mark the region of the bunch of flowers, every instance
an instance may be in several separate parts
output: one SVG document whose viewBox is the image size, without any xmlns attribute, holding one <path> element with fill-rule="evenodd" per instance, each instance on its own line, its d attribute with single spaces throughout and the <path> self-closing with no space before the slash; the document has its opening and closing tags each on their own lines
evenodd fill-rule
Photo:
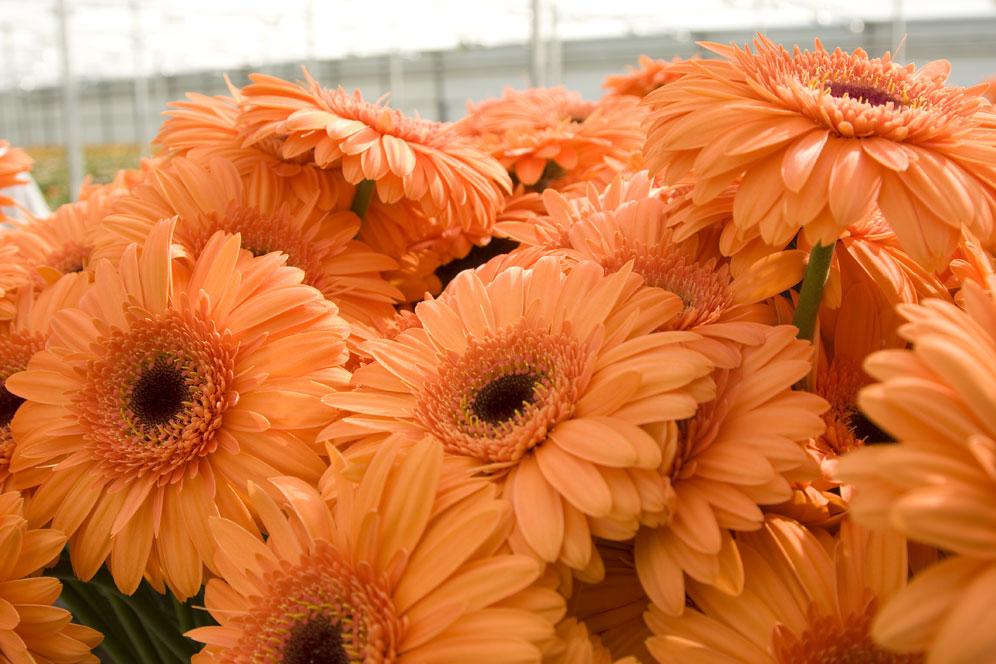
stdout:
<svg viewBox="0 0 996 664">
<path fill-rule="evenodd" d="M 21 215 L 0 236 L 0 659 L 17 664 L 90 662 L 278 664 L 451 663 L 649 664 L 655 662 L 816 664 L 996 662 L 993 598 L 996 587 L 996 392 L 996 113 L 979 88 L 948 87 L 944 61 L 917 68 L 856 52 L 786 49 L 760 36 L 749 46 L 702 44 L 719 58 L 641 62 L 606 81 L 607 96 L 592 102 L 562 88 L 513 91 L 475 105 L 454 125 L 424 121 L 342 90 L 256 75 L 225 97 L 190 96 L 167 111 L 156 156 L 43 218 Z M 24 154 L 0 144 L 0 185 L 31 166 Z"/>
</svg>

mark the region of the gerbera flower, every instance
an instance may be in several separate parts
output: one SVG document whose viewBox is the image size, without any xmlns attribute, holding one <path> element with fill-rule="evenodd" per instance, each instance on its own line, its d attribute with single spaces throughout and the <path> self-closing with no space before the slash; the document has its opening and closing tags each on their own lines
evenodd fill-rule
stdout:
<svg viewBox="0 0 996 664">
<path fill-rule="evenodd" d="M 363 100 L 358 91 L 351 95 L 342 90 L 324 90 L 305 72 L 306 83 L 295 84 L 273 77 L 257 74 L 249 75 L 253 83 L 242 90 L 240 121 L 247 124 L 247 145 L 271 137 L 282 139 L 282 155 L 288 159 L 304 153 L 313 154 L 313 160 L 321 169 L 339 165 L 347 181 L 355 185 L 365 180 L 374 181 L 378 198 L 384 203 L 393 203 L 405 198 L 418 202 L 427 216 L 438 218 L 444 227 L 456 226 L 467 229 L 480 225 L 487 227 L 499 208 L 503 192 L 511 189 L 507 176 L 495 161 L 458 136 L 449 125 L 404 117 L 399 111 Z"/>
<path fill-rule="evenodd" d="M 674 65 L 685 61 L 676 55 L 671 61 L 654 59 L 646 55 L 640 55 L 638 59 L 638 67 L 626 66 L 627 74 L 615 74 L 606 76 L 601 87 L 609 90 L 609 94 L 618 95 L 629 95 L 641 98 L 650 92 L 664 85 L 672 83 L 681 78 L 682 74 L 674 70 Z M 697 59 L 694 55 L 692 60 Z"/>
<path fill-rule="evenodd" d="M 695 167 L 695 201 L 705 203 L 746 171 L 737 193 L 733 221 L 742 228 L 757 227 L 766 243 L 783 246 L 803 227 L 810 242 L 830 246 L 846 226 L 861 219 L 877 203 L 905 249 L 929 270 L 941 269 L 953 250 L 963 223 L 985 238 L 992 234 L 996 175 L 996 114 L 979 94 L 982 90 L 944 87 L 949 68 L 947 61 L 935 61 L 918 70 L 898 64 L 888 56 L 870 60 L 864 51 L 828 53 L 817 40 L 814 52 L 795 50 L 791 53 L 760 35 L 754 42 L 754 49 L 704 44 L 727 61 L 699 61 L 675 66 L 685 75 L 681 85 L 664 86 L 644 98 L 651 109 L 645 151 L 651 172 L 665 171 L 667 183 L 674 183 Z"/>
<path fill-rule="evenodd" d="M 846 520 L 836 538 L 819 529 L 815 535 L 792 520 L 773 515 L 766 518 L 762 531 L 740 534 L 737 539 L 743 561 L 744 591 L 735 599 L 707 585 L 689 583 L 689 607 L 681 617 L 668 617 L 655 605 L 645 617 L 655 636 L 646 641 L 651 654 L 661 663 L 699 661 L 763 664 L 838 664 L 844 662 L 874 662 L 878 664 L 913 664 L 924 661 L 922 655 L 891 653 L 873 643 L 867 629 L 879 606 L 892 598 L 905 586 L 908 572 L 905 540 L 899 537 L 868 533 Z"/>
<path fill-rule="evenodd" d="M 639 664 L 639 660 L 633 656 L 628 656 L 618 659 L 613 659 L 612 654 L 601 642 L 598 636 L 590 634 L 586 625 L 574 618 L 568 618 L 557 625 L 557 636 L 565 645 L 564 650 L 544 660 L 548 664 Z"/>
<path fill-rule="evenodd" d="M 4 243 L 3 238 L 11 231 L 0 230 L 0 323 L 8 321 L 14 317 L 16 309 L 15 298 L 17 291 L 23 287 L 31 287 L 31 272 L 24 264 L 24 260 L 21 256 L 16 246 Z"/>
<path fill-rule="evenodd" d="M 232 163 L 215 157 L 206 168 L 179 156 L 163 169 L 155 169 L 147 184 L 137 187 L 131 196 L 121 199 L 113 208 L 102 226 L 97 256 L 116 260 L 129 242 L 142 242 L 161 219 L 177 217 L 173 239 L 194 260 L 198 259 L 214 232 L 239 233 L 244 247 L 257 256 L 276 250 L 287 254 L 287 264 L 304 270 L 303 283 L 314 287 L 339 307 L 339 313 L 352 325 L 355 343 L 375 335 L 373 326 L 394 316 L 393 305 L 402 295 L 383 278 L 381 272 L 398 267 L 392 259 L 353 239 L 360 227 L 360 219 L 350 211 L 327 213 L 316 207 L 316 195 L 299 202 L 289 185 L 260 164 L 246 179 L 241 178 Z"/>
<path fill-rule="evenodd" d="M 344 377 L 346 324 L 318 291 L 300 284 L 303 272 L 283 266 L 279 253 L 256 258 L 240 249 L 240 237 L 216 232 L 188 271 L 170 260 L 172 221 L 158 223 L 142 251 L 132 244 L 124 253 L 117 272 L 104 260 L 95 266 L 95 280 L 77 307 L 55 313 L 47 348 L 30 359 L 27 370 L 7 378 L 6 389 L 24 400 L 10 425 L 16 444 L 10 467 L 15 474 L 34 468 L 50 468 L 31 499 L 28 516 L 31 523 L 50 523 L 68 535 L 73 569 L 81 579 L 88 580 L 108 557 L 111 573 L 122 592 L 132 593 L 145 574 L 161 588 L 163 579 L 181 600 L 199 591 L 204 563 L 212 564 L 214 546 L 208 535 L 208 518 L 218 514 L 252 526 L 240 496 L 248 480 L 290 473 L 316 483 L 325 465 L 299 433 L 327 421 L 333 413 L 318 400 Z"/>
<path fill-rule="evenodd" d="M 643 509 L 663 509 L 662 487 L 655 471 L 662 459 L 662 444 L 640 426 L 685 418 L 694 413 L 697 403 L 712 396 L 707 358 L 681 345 L 701 338 L 690 332 L 647 333 L 680 311 L 680 299 L 669 293 L 640 288 L 640 279 L 625 268 L 607 278 L 596 263 L 581 263 L 564 276 L 555 257 L 540 259 L 533 269 L 509 268 L 487 284 L 469 270 L 456 277 L 442 298 L 419 303 L 414 310 L 422 326 L 409 328 L 390 340 L 371 340 L 361 348 L 377 360 L 354 372 L 354 391 L 326 396 L 327 403 L 353 413 L 330 425 L 320 437 L 344 444 L 389 430 L 438 437 L 449 453 L 475 459 L 482 472 L 490 472 L 515 505 L 516 525 L 527 545 L 543 560 L 563 560 L 569 567 L 584 568 L 591 558 L 590 518 L 612 517 L 635 533 L 637 514 Z"/>
<path fill-rule="evenodd" d="M 593 556 L 594 569 L 574 573 L 577 578 L 567 577 L 559 589 L 567 598 L 567 618 L 558 627 L 558 632 L 569 632 L 568 651 L 591 652 L 590 656 L 574 660 L 567 656 L 556 662 L 595 662 L 607 664 L 620 661 L 646 662 L 651 660 L 644 642 L 651 634 L 641 617 L 651 604 L 636 573 L 632 542 L 622 543 L 599 540 Z"/>
<path fill-rule="evenodd" d="M 23 498 L 16 492 L 0 493 L 0 548 L 4 553 L 4 563 L 0 571 L 0 602 L 4 608 L 4 618 L 0 628 L 0 658 L 11 664 L 34 664 L 44 662 L 57 662 L 61 664 L 100 663 L 90 651 L 101 643 L 102 637 L 96 630 L 70 622 L 73 616 L 65 609 L 52 605 L 60 596 L 61 584 L 56 578 L 33 575 L 57 558 L 66 538 L 56 530 L 30 528 L 23 514 Z"/>
<path fill-rule="evenodd" d="M 679 424 L 678 441 L 666 454 L 660 470 L 669 482 L 669 504 L 659 514 L 646 516 L 635 543 L 636 568 L 647 593 L 662 612 L 678 616 L 685 607 L 686 576 L 702 584 L 712 585 L 729 595 L 737 595 L 743 587 L 743 572 L 733 531 L 758 530 L 764 521 L 759 505 L 780 503 L 791 497 L 790 481 L 814 479 L 817 470 L 804 449 L 805 441 L 824 430 L 821 414 L 827 403 L 817 396 L 791 387 L 811 370 L 811 345 L 796 338 L 793 326 L 763 327 L 763 342 L 743 345 L 739 367 L 714 371 L 717 390 L 714 400 L 701 405 L 693 418 Z"/>
<path fill-rule="evenodd" d="M 549 216 L 536 218 L 529 222 L 509 222 L 498 228 L 526 245 L 538 245 L 549 251 L 560 248 L 571 259 L 597 261 L 609 274 L 632 261 L 634 271 L 643 277 L 647 285 L 677 294 L 682 299 L 683 309 L 678 318 L 662 322 L 661 329 L 688 329 L 708 337 L 710 341 L 695 347 L 716 363 L 734 367 L 737 362 L 735 346 L 747 339 L 761 340 L 752 322 L 772 322 L 771 311 L 762 301 L 791 287 L 801 279 L 804 268 L 805 252 L 789 250 L 763 257 L 732 278 L 728 259 L 715 250 L 716 242 L 706 242 L 697 237 L 681 243 L 675 241 L 666 203 L 681 195 L 680 191 L 651 189 L 646 172 L 640 172 L 628 179 L 618 178 L 600 194 L 591 186 L 586 197 L 568 198 L 556 191 L 544 192 L 543 197 Z"/>
<path fill-rule="evenodd" d="M 913 349 L 883 351 L 870 356 L 864 369 L 879 382 L 863 389 L 857 401 L 865 414 L 900 443 L 862 449 L 841 459 L 837 478 L 855 487 L 850 509 L 855 519 L 877 529 L 891 531 L 952 553 L 950 558 L 917 574 L 909 588 L 884 608 L 872 631 L 875 638 L 891 648 L 927 650 L 930 661 L 973 662 L 989 660 L 996 651 L 996 638 L 990 630 L 964 628 L 992 612 L 990 598 L 996 591 L 996 512 L 991 497 L 996 488 L 996 429 L 992 417 L 996 404 L 993 368 L 996 364 L 996 298 L 970 281 L 964 288 L 965 311 L 943 300 L 928 300 L 918 305 L 900 305 L 900 313 L 910 321 L 899 330 Z"/>
<path fill-rule="evenodd" d="M 248 488 L 252 503 L 270 536 L 265 543 L 253 532 L 225 519 L 212 519 L 211 532 L 217 543 L 216 561 L 222 578 L 209 580 L 204 601 L 221 626 L 198 628 L 187 635 L 208 645 L 192 661 L 196 664 L 245 662 L 299 664 L 322 662 L 540 662 L 544 652 L 557 645 L 553 625 L 564 614 L 563 600 L 553 591 L 536 585 L 544 567 L 529 557 L 502 552 L 500 547 L 512 523 L 508 504 L 495 499 L 489 486 L 456 500 L 440 499 L 442 445 L 427 439 L 407 449 L 396 440 L 381 447 L 354 481 L 349 467 L 335 474 L 335 502 L 329 506 L 313 488 L 295 477 L 272 479 L 283 495 L 282 508 L 254 484 Z"/>
<path fill-rule="evenodd" d="M 162 145 L 168 157 L 185 156 L 201 164 L 207 164 L 213 157 L 221 157 L 232 162 L 243 176 L 247 176 L 261 163 L 274 174 L 286 180 L 300 199 L 307 200 L 318 191 L 317 204 L 320 209 L 330 211 L 349 209 L 355 193 L 355 187 L 347 182 L 339 169 L 322 169 L 314 164 L 309 153 L 290 158 L 284 158 L 282 141 L 274 136 L 254 141 L 246 146 L 243 134 L 244 125 L 240 123 L 238 103 L 242 100 L 242 93 L 226 79 L 231 96 L 208 97 L 194 93 L 187 93 L 189 101 L 169 103 L 170 109 L 163 113 L 171 118 L 164 122 L 154 142 Z"/>
<path fill-rule="evenodd" d="M 34 160 L 21 149 L 10 147 L 10 143 L 5 140 L 0 140 L 0 189 L 25 184 L 20 176 L 31 169 Z M 16 205 L 14 199 L 0 194 L 0 207 Z M 0 210 L 0 222 L 6 221 L 10 219 Z"/>
<path fill-rule="evenodd" d="M 632 97 L 608 97 L 596 102 L 586 102 L 576 93 L 560 88 L 534 88 L 525 91 L 505 90 L 501 99 L 486 101 L 468 110 L 468 115 L 456 125 L 456 129 L 496 157 L 518 182 L 539 192 L 548 187 L 559 188 L 597 178 L 607 184 L 618 171 L 627 169 L 634 154 L 639 151 L 644 135 L 639 128 L 645 114 Z"/>
<path fill-rule="evenodd" d="M 12 321 L 0 328 L 0 491 L 5 487 L 9 476 L 9 465 L 14 443 L 10 430 L 10 423 L 24 399 L 9 392 L 4 385 L 8 377 L 25 369 L 30 359 L 45 347 L 53 314 L 64 308 L 77 306 L 89 282 L 88 276 L 84 274 L 68 274 L 36 296 L 31 287 L 19 289 L 15 300 L 16 312 Z"/>
<path fill-rule="evenodd" d="M 62 205 L 49 217 L 42 219 L 28 214 L 25 221 L 11 221 L 17 227 L 0 238 L 0 242 L 16 246 L 22 263 L 32 274 L 37 286 L 53 282 L 64 274 L 89 270 L 94 248 L 92 233 L 102 220 L 109 204 L 117 195 L 104 192 L 92 194 L 88 199 Z"/>
</svg>

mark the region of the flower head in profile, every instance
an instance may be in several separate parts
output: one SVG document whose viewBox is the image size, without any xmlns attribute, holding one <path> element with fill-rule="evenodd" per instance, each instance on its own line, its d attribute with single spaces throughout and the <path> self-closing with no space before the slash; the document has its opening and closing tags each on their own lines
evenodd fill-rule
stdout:
<svg viewBox="0 0 996 664">
<path fill-rule="evenodd" d="M 688 607 L 680 617 L 669 617 L 655 605 L 645 617 L 655 635 L 646 642 L 657 662 L 709 661 L 740 662 L 754 664 L 840 664 L 846 662 L 874 662 L 878 664 L 917 664 L 924 661 L 922 654 L 901 654 L 885 650 L 871 639 L 868 628 L 878 609 L 904 589 L 908 574 L 906 543 L 900 536 L 871 533 L 846 520 L 835 538 L 819 528 L 814 534 L 794 521 L 771 514 L 758 531 L 739 535 L 736 541 L 741 551 L 744 588 L 738 597 L 731 597 L 712 587 L 694 582 L 688 585 Z"/>
<path fill-rule="evenodd" d="M 449 453 L 469 458 L 498 484 L 515 505 L 517 544 L 545 561 L 560 560 L 577 570 L 588 566 L 592 555 L 591 539 L 605 518 L 615 524 L 612 534 L 623 539 L 635 532 L 640 511 L 663 509 L 663 488 L 656 470 L 663 458 L 663 444 L 642 426 L 690 417 L 699 402 L 711 397 L 708 359 L 683 345 L 700 338 L 692 332 L 650 332 L 680 310 L 680 301 L 674 294 L 642 288 L 639 278 L 625 268 L 607 277 L 595 262 L 580 263 L 564 275 L 556 257 L 540 259 L 531 270 L 511 266 L 486 284 L 474 272 L 463 271 L 440 298 L 419 303 L 414 310 L 422 325 L 410 327 L 391 339 L 368 341 L 362 348 L 376 360 L 354 372 L 353 391 L 328 395 L 326 402 L 349 413 L 319 435 L 342 445 L 363 445 L 364 438 L 396 432 L 437 437 Z"/>
<path fill-rule="evenodd" d="M 734 222 L 742 228 L 757 228 L 766 243 L 782 246 L 802 228 L 810 242 L 828 245 L 836 241 L 845 227 L 863 217 L 877 203 L 905 250 L 928 269 L 941 269 L 954 249 L 963 223 L 985 238 L 993 233 L 996 115 L 977 89 L 945 87 L 949 66 L 946 61 L 935 61 L 917 70 L 886 57 L 871 60 L 860 48 L 852 53 L 828 52 L 817 42 L 815 50 L 790 52 L 759 35 L 752 48 L 707 44 L 726 60 L 690 62 L 676 67 L 685 74 L 681 85 L 661 87 L 643 100 L 650 108 L 646 154 L 651 172 L 664 171 L 668 183 L 675 183 L 694 167 L 696 203 L 706 202 L 743 174 L 734 208 Z"/>
<path fill-rule="evenodd" d="M 945 560 L 918 573 L 907 589 L 886 606 L 872 627 L 872 635 L 890 648 L 927 650 L 929 657 L 955 662 L 985 661 L 996 649 L 996 639 L 990 630 L 969 630 L 964 627 L 993 611 L 988 599 L 996 590 L 996 509 L 991 498 L 996 488 L 996 422 L 992 419 L 996 400 L 996 325 L 996 297 L 971 281 L 964 288 L 964 309 L 942 300 L 926 300 L 918 305 L 901 305 L 899 311 L 908 321 L 899 331 L 911 348 L 880 351 L 867 358 L 864 368 L 877 382 L 859 392 L 858 403 L 864 413 L 899 444 L 868 447 L 842 457 L 836 478 L 853 487 L 851 514 L 861 524 L 951 552 Z"/>
<path fill-rule="evenodd" d="M 355 185 L 365 180 L 374 182 L 377 196 L 383 203 L 394 203 L 403 198 L 416 202 L 428 217 L 436 217 L 444 227 L 471 228 L 494 218 L 502 199 L 502 192 L 511 188 L 505 173 L 493 159 L 456 134 L 449 125 L 406 117 L 399 111 L 363 100 L 358 91 L 348 95 L 342 88 L 326 90 L 305 72 L 306 82 L 294 84 L 274 77 L 257 74 L 251 75 L 252 84 L 242 89 L 240 122 L 245 124 L 246 144 L 273 138 L 282 140 L 282 154 L 286 159 L 306 154 L 321 168 L 339 167 L 347 181 Z"/>
<path fill-rule="evenodd" d="M 302 272 L 285 266 L 279 253 L 256 257 L 241 249 L 239 236 L 216 232 L 189 268 L 171 259 L 173 221 L 156 224 L 145 247 L 128 246 L 116 270 L 108 261 L 97 261 L 94 280 L 77 307 L 55 313 L 46 349 L 33 355 L 26 370 L 6 378 L 5 389 L 24 400 L 10 424 L 15 443 L 10 469 L 16 475 L 43 468 L 27 512 L 32 524 L 51 524 L 67 534 L 74 571 L 85 581 L 109 558 L 109 570 L 122 592 L 133 593 L 144 575 L 157 587 L 165 582 L 180 599 L 198 592 L 205 562 L 212 564 L 214 546 L 207 533 L 210 516 L 223 515 L 251 527 L 251 518 L 241 499 L 247 480 L 291 473 L 316 483 L 325 465 L 311 445 L 311 431 L 333 415 L 319 399 L 349 377 L 345 370 L 347 325 L 317 290 L 301 284 Z"/>
<path fill-rule="evenodd" d="M 91 628 L 70 622 L 72 618 L 68 610 L 53 605 L 60 595 L 62 585 L 57 579 L 34 574 L 58 558 L 66 537 L 56 530 L 31 528 L 24 517 L 23 498 L 18 492 L 0 493 L 0 548 L 4 553 L 0 576 L 0 603 L 4 608 L 4 617 L 0 629 L 0 659 L 11 664 L 36 664 L 42 662 L 57 662 L 61 664 L 96 664 L 100 661 L 90 651 L 101 643 L 102 636 Z"/>
<path fill-rule="evenodd" d="M 640 55 L 638 59 L 638 67 L 626 66 L 627 74 L 611 74 L 605 78 L 602 85 L 611 95 L 628 95 L 641 98 L 656 89 L 679 80 L 682 74 L 674 70 L 674 65 L 685 61 L 676 55 L 671 61 L 655 59 L 645 55 Z"/>
<path fill-rule="evenodd" d="M 456 130 L 470 138 L 501 162 L 516 181 L 538 192 L 550 187 L 559 188 L 593 179 L 607 183 L 618 171 L 628 168 L 632 156 L 639 151 L 644 136 L 639 127 L 645 114 L 632 97 L 607 97 L 597 102 L 586 102 L 578 93 L 559 88 L 534 88 L 523 91 L 506 89 L 501 98 L 489 100 L 469 109 L 468 115 L 456 125 Z"/>
<path fill-rule="evenodd" d="M 24 184 L 21 174 L 30 171 L 35 161 L 21 149 L 11 147 L 9 142 L 5 140 L 0 140 L 0 189 Z M 0 206 L 11 206 L 16 203 L 12 198 L 0 194 Z M 0 222 L 9 221 L 8 217 L 0 209 Z"/>
<path fill-rule="evenodd" d="M 284 156 L 283 140 L 277 137 L 269 137 L 247 143 L 244 124 L 239 119 L 239 103 L 243 98 L 241 91 L 227 80 L 230 96 L 221 95 L 212 97 L 194 93 L 187 93 L 188 101 L 171 102 L 164 114 L 168 116 L 154 142 L 163 145 L 165 155 L 162 164 L 175 156 L 183 156 L 201 164 L 208 164 L 212 158 L 219 157 L 232 162 L 242 176 L 248 176 L 260 164 L 274 175 L 286 181 L 301 199 L 306 199 L 318 192 L 316 205 L 322 210 L 335 211 L 349 209 L 355 194 L 355 187 L 345 180 L 340 169 L 324 169 L 316 165 L 309 153 Z"/>
<path fill-rule="evenodd" d="M 763 329 L 761 343 L 745 343 L 737 367 L 717 369 L 713 374 L 717 387 L 715 399 L 700 406 L 694 417 L 678 424 L 679 437 L 660 467 L 667 480 L 670 494 L 666 509 L 655 515 L 647 515 L 635 543 L 635 565 L 646 592 L 661 611 L 677 616 L 684 610 L 687 579 L 718 588 L 722 593 L 737 595 L 745 583 L 735 532 L 758 530 L 764 521 L 761 506 L 783 502 L 792 496 L 791 482 L 816 478 L 816 466 L 805 452 L 804 443 L 825 428 L 820 416 L 827 403 L 816 395 L 791 389 L 811 369 L 811 345 L 795 338 L 794 326 L 757 326 Z"/>
<path fill-rule="evenodd" d="M 204 602 L 221 626 L 195 629 L 187 635 L 207 645 L 192 661 L 196 664 L 250 662 L 262 664 L 312 664 L 316 662 L 425 663 L 492 661 L 537 662 L 558 645 L 553 626 L 564 614 L 563 598 L 538 583 L 544 566 L 530 557 L 505 552 L 501 546 L 513 522 L 507 502 L 495 499 L 493 485 L 466 480 L 459 490 L 444 481 L 444 454 L 440 443 L 426 439 L 412 445 L 395 439 L 380 447 L 361 467 L 341 466 L 333 472 L 333 500 L 327 504 L 314 488 L 294 477 L 272 479 L 281 495 L 279 504 L 258 486 L 249 485 L 249 497 L 269 536 L 265 543 L 253 532 L 220 517 L 210 522 L 220 577 L 208 581 Z"/>
</svg>

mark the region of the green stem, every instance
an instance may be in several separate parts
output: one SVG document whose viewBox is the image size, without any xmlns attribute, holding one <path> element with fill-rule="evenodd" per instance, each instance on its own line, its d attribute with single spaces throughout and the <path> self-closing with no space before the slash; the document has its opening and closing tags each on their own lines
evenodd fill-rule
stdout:
<svg viewBox="0 0 996 664">
<path fill-rule="evenodd" d="M 375 181 L 365 179 L 357 185 L 351 210 L 362 220 L 364 218 L 374 189 Z"/>
<path fill-rule="evenodd" d="M 808 264 L 796 309 L 792 322 L 798 329 L 798 338 L 812 341 L 814 336 L 815 328 L 823 292 L 829 273 L 835 246 L 835 242 L 826 247 L 817 243 L 812 247 Z"/>
<path fill-rule="evenodd" d="M 105 588 L 100 588 L 110 604 L 111 609 L 134 648 L 138 653 L 140 662 L 154 664 L 162 661 L 158 656 L 139 620 L 120 594 L 116 592 L 108 592 Z"/>
<path fill-rule="evenodd" d="M 173 594 L 169 592 L 169 597 L 173 610 L 176 623 L 181 635 L 193 628 L 192 616 L 189 606 L 183 603 L 179 602 Z"/>
<path fill-rule="evenodd" d="M 167 612 L 140 587 L 134 594 L 127 598 L 127 605 L 138 617 L 142 626 L 164 644 L 168 650 L 173 655 L 181 662 L 189 662 L 191 656 L 197 652 L 197 644 L 183 636 L 176 628 L 171 618 Z M 121 595 L 109 574 L 102 568 L 94 577 L 91 582 L 101 589 L 105 596 L 116 595 Z"/>
<path fill-rule="evenodd" d="M 107 615 L 106 610 L 98 606 L 99 597 L 93 596 L 86 592 L 86 584 L 74 579 L 62 578 L 63 586 L 60 598 L 79 622 L 98 631 L 104 636 L 100 646 L 112 657 L 115 662 L 122 663 L 138 661 L 137 655 L 132 649 L 127 640 L 122 640 L 117 626 L 112 624 L 105 619 Z"/>
</svg>

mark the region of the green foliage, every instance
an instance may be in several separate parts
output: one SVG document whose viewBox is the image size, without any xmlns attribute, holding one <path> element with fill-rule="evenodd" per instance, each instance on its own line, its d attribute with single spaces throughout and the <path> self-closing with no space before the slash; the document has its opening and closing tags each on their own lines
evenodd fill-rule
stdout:
<svg viewBox="0 0 996 664">
<path fill-rule="evenodd" d="M 36 160 L 32 173 L 50 208 L 54 209 L 70 200 L 68 181 L 66 152 L 64 146 L 34 146 L 22 148 Z M 122 169 L 138 168 L 140 161 L 140 148 L 138 144 L 105 144 L 84 147 L 84 172 L 90 175 L 93 183 L 105 183 L 112 180 L 116 171 Z"/>
</svg>

